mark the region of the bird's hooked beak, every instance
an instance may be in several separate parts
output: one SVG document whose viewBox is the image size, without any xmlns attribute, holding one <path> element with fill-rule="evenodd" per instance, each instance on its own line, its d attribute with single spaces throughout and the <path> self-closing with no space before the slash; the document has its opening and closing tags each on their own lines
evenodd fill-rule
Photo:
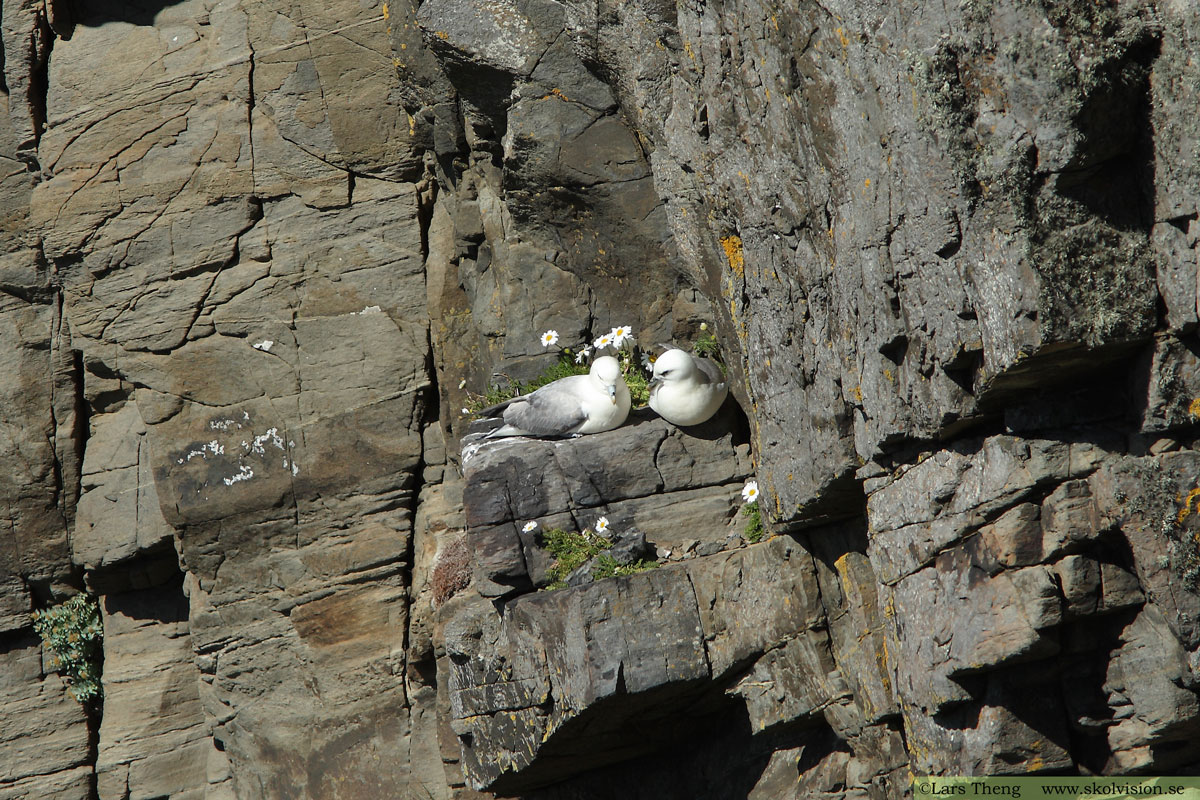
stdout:
<svg viewBox="0 0 1200 800">
<path fill-rule="evenodd" d="M 616 386 L 617 385 L 613 384 L 606 387 L 609 394 L 611 402 L 615 405 L 617 404 L 616 395 Z"/>
<path fill-rule="evenodd" d="M 650 380 L 649 384 L 649 388 L 652 390 L 656 388 L 662 384 L 664 380 L 661 376 L 656 375 Z"/>
</svg>

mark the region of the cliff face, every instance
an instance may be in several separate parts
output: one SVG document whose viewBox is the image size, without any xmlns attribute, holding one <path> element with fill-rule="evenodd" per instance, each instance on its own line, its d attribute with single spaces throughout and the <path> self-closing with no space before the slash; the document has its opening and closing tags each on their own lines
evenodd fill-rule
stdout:
<svg viewBox="0 0 1200 800">
<path fill-rule="evenodd" d="M 68 3 L 3 0 L 0 138 L 0 499 L 0 703 L 0 798 L 269 797 L 704 797 L 899 796 L 912 773 L 1178 772 L 1200 763 L 1200 645 L 1198 244 L 1200 11 L 1176 2 L 767 3 L 509 1 Z M 645 415 L 616 431 L 565 443 L 476 442 L 461 408 L 493 383 L 531 378 L 554 361 L 537 336 L 553 328 L 568 346 L 628 323 L 644 344 L 695 341 L 702 322 L 717 333 L 737 404 L 700 430 L 681 431 Z M 544 593 L 549 556 L 525 521 L 580 531 L 601 515 L 646 537 L 663 564 L 650 572 Z M 104 629 L 103 705 L 86 711 L 70 696 L 33 630 L 31 613 L 84 588 L 99 597 Z M 741 536 L 740 487 L 757 477 L 769 536 L 753 545 Z"/>
</svg>

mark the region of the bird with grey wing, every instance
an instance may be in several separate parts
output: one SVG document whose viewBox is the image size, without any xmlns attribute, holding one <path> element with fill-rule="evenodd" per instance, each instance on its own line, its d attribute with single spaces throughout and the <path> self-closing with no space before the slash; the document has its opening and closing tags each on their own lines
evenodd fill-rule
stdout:
<svg viewBox="0 0 1200 800">
<path fill-rule="evenodd" d="M 505 424 L 487 434 L 487 438 L 514 436 L 564 436 L 597 433 L 613 429 L 624 423 L 630 411 L 631 398 L 617 359 L 610 356 L 602 356 L 592 363 L 589 374 L 565 377 L 544 386 L 529 394 L 513 398 L 480 411 L 478 416 L 486 418 L 500 418 Z"/>
<path fill-rule="evenodd" d="M 699 424 L 711 418 L 721 406 L 727 396 L 727 384 L 720 367 L 709 359 L 695 356 L 680 349 L 670 349 L 657 358 L 653 365 L 653 375 L 650 385 L 649 406 L 667 421 L 679 426 L 690 426 Z"/>
</svg>

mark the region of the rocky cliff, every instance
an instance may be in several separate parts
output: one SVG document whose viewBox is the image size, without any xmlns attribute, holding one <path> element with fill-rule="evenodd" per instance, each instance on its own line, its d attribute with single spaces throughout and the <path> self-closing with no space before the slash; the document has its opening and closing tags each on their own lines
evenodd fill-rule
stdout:
<svg viewBox="0 0 1200 800">
<path fill-rule="evenodd" d="M 0 798 L 686 798 L 897 797 L 914 774 L 1180 773 L 1200 766 L 1200 338 L 1200 121 L 1200 10 L 1173 0 L 965 0 L 961 2 L 560 0 L 1 1 L 0 482 Z M 641 413 L 619 430 L 571 441 L 479 441 L 464 408 L 494 385 L 529 380 L 556 360 L 537 338 L 551 328 L 571 345 L 628 323 L 643 344 L 693 345 L 704 326 L 716 332 L 735 400 L 710 424 L 684 431 Z M 616 531 L 644 536 L 658 569 L 547 591 L 547 542 L 525 522 L 580 532 L 604 515 Z M 82 591 L 98 598 L 103 628 L 103 702 L 77 703 L 34 629 L 34 614 Z M 740 491 L 757 478 L 766 537 L 745 536 Z"/>
</svg>

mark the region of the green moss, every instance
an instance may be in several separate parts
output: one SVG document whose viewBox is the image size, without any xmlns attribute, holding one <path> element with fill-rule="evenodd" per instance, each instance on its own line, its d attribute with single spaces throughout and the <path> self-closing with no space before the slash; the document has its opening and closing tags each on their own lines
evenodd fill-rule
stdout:
<svg viewBox="0 0 1200 800">
<path fill-rule="evenodd" d="M 549 571 L 550 582 L 546 588 L 551 589 L 565 588 L 565 578 L 576 569 L 608 548 L 612 546 L 612 542 L 606 538 L 587 530 L 581 533 L 568 532 L 560 529 L 549 529 L 543 535 L 543 543 L 546 548 L 555 558 L 555 562 Z"/>
<path fill-rule="evenodd" d="M 72 694 L 80 702 L 85 704 L 100 699 L 103 694 L 100 678 L 101 674 L 103 630 L 97 602 L 88 595 L 78 594 L 60 605 L 33 614 L 34 628 L 54 658 L 55 666 L 68 682 Z"/>
<path fill-rule="evenodd" d="M 623 577 L 658 568 L 658 562 L 644 559 L 628 564 L 620 564 L 609 554 L 599 554 L 593 574 L 595 580 L 612 577 Z"/>
<path fill-rule="evenodd" d="M 589 530 L 578 533 L 567 532 L 560 529 L 549 529 L 543 535 L 543 544 L 556 560 L 549 572 L 550 581 L 545 588 L 551 590 L 566 588 L 566 577 L 592 559 L 596 560 L 592 574 L 593 580 L 631 575 L 656 568 L 660 565 L 654 560 L 641 560 L 628 564 L 621 564 L 612 556 L 604 551 L 612 547 L 612 541 Z"/>
<path fill-rule="evenodd" d="M 747 519 L 743 532 L 743 538 L 750 543 L 756 543 L 761 541 L 766 531 L 762 521 L 760 509 L 757 502 L 747 502 L 742 507 L 742 513 Z"/>
</svg>

